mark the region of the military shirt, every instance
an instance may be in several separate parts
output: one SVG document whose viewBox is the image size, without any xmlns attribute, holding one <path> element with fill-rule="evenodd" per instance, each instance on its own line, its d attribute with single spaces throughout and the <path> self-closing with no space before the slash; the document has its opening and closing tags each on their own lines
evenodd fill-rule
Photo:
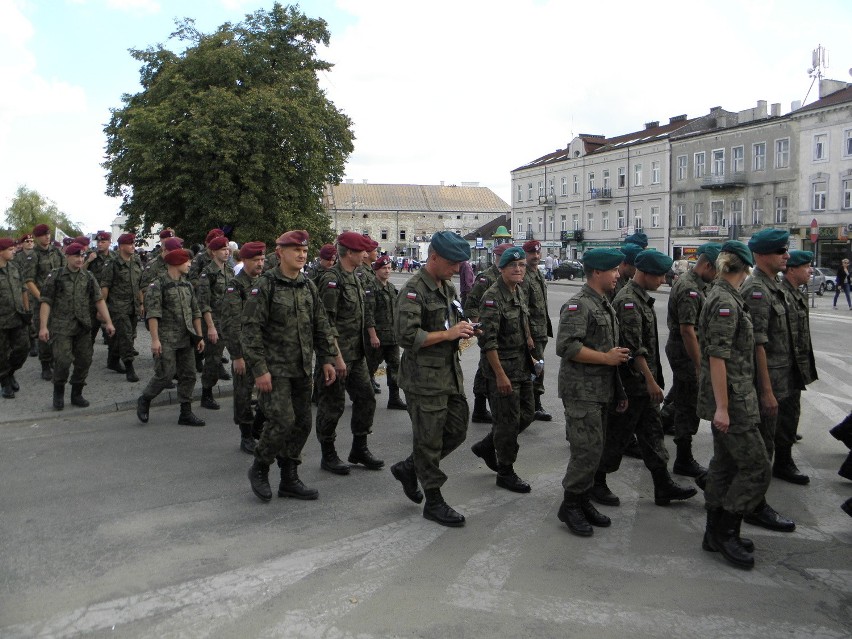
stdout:
<svg viewBox="0 0 852 639">
<path fill-rule="evenodd" d="M 422 267 L 403 286 L 398 296 L 398 310 L 396 315 L 395 330 L 398 342 L 403 349 L 399 372 L 399 386 L 407 392 L 422 394 L 464 395 L 463 375 L 460 362 L 459 340 L 439 342 L 427 347 L 422 346 L 429 332 L 445 330 L 459 322 L 463 317 L 454 286 L 450 281 L 436 282 Z"/>
<path fill-rule="evenodd" d="M 221 316 L 222 307 L 227 287 L 234 276 L 233 270 L 226 262 L 220 270 L 215 261 L 211 260 L 200 274 L 196 288 L 199 306 L 202 314 L 209 312 L 212 314 L 214 321 L 218 321 Z"/>
<path fill-rule="evenodd" d="M 43 287 L 49 273 L 65 265 L 66 261 L 63 253 L 53 245 L 49 245 L 45 250 L 37 245 L 26 259 L 26 267 L 24 271 L 24 276 L 25 282 L 33 282 L 39 290 Z"/>
<path fill-rule="evenodd" d="M 643 376 L 633 365 L 632 359 L 638 356 L 644 356 L 654 380 L 663 389 L 664 385 L 659 349 L 658 332 L 655 313 L 653 307 L 655 300 L 632 279 L 615 297 L 612 304 L 619 322 L 620 338 L 620 346 L 630 349 L 631 361 L 622 367 L 622 379 L 627 395 L 648 396 L 647 385 Z"/>
<path fill-rule="evenodd" d="M 244 358 L 240 334 L 242 329 L 242 317 L 244 306 L 251 290 L 255 285 L 258 279 L 249 277 L 243 268 L 227 285 L 221 311 L 221 319 L 223 331 L 225 335 L 229 353 L 233 359 Z"/>
<path fill-rule="evenodd" d="M 397 344 L 397 340 L 394 330 L 394 325 L 397 311 L 398 301 L 398 291 L 394 285 L 388 280 L 383 286 L 377 279 L 375 292 L 373 296 L 375 309 L 374 314 L 376 333 L 382 345 L 392 345 Z"/>
<path fill-rule="evenodd" d="M 359 279 L 364 290 L 365 300 L 365 328 L 375 328 L 375 295 L 378 282 L 376 277 L 370 266 L 361 265 L 355 268 L 355 274 Z"/>
<path fill-rule="evenodd" d="M 790 321 L 793 353 L 798 366 L 798 372 L 801 376 L 800 382 L 804 385 L 809 384 L 818 379 L 810 333 L 808 297 L 797 288 L 791 285 L 787 279 L 782 278 L 782 287 L 788 299 L 788 314 Z"/>
<path fill-rule="evenodd" d="M 158 332 L 161 343 L 174 348 L 183 348 L 190 336 L 197 336 L 193 323 L 194 319 L 202 317 L 193 286 L 183 276 L 178 280 L 174 280 L 166 273 L 150 283 L 145 295 L 146 315 L 147 319 L 158 318 Z"/>
<path fill-rule="evenodd" d="M 525 294 L 529 310 L 529 322 L 531 334 L 534 340 L 542 340 L 553 336 L 553 330 L 547 307 L 547 287 L 543 276 L 538 268 L 528 268 L 521 286 Z"/>
<path fill-rule="evenodd" d="M 196 287 L 198 286 L 198 281 L 203 271 L 212 260 L 210 253 L 207 249 L 202 249 L 193 259 L 191 263 L 190 269 L 187 275 L 187 279 Z"/>
<path fill-rule="evenodd" d="M 72 335 L 77 333 L 80 325 L 90 329 L 92 325 L 93 308 L 102 298 L 101 292 L 93 275 L 85 270 L 72 271 L 65 266 L 49 273 L 41 290 L 41 301 L 51 306 L 48 329 L 52 333 L 58 335 Z"/>
<path fill-rule="evenodd" d="M 117 256 L 105 265 L 99 279 L 95 276 L 100 283 L 100 287 L 110 289 L 107 301 L 111 313 L 139 314 L 139 301 L 143 269 L 141 260 L 135 253 L 130 259 L 125 261 L 122 257 Z"/>
<path fill-rule="evenodd" d="M 148 261 L 142 275 L 141 284 L 142 289 L 146 290 L 150 283 L 167 272 L 167 266 L 161 254 Z"/>
<path fill-rule="evenodd" d="M 672 353 L 677 361 L 683 363 L 691 361 L 685 347 L 680 331 L 680 325 L 697 325 L 700 312 L 706 296 L 706 283 L 693 271 L 689 271 L 680 277 L 674 284 L 670 292 L 667 310 L 668 344 L 670 348 L 666 353 Z"/>
<path fill-rule="evenodd" d="M 20 272 L 14 261 L 9 261 L 4 267 L 0 267 L 0 329 L 19 328 L 24 322 L 21 316 L 24 312 L 22 294 L 27 290 Z"/>
<path fill-rule="evenodd" d="M 598 293 L 585 283 L 579 292 L 570 299 L 561 309 L 556 344 L 556 353 L 561 359 L 558 382 L 558 396 L 564 400 L 571 400 L 610 403 L 614 398 L 623 399 L 625 395 L 617 366 L 579 363 L 573 360 L 583 346 L 605 354 L 619 345 L 619 327 L 615 311 L 606 296 Z"/>
<path fill-rule="evenodd" d="M 614 300 L 615 296 L 623 289 L 632 278 L 627 277 L 623 275 L 619 274 L 615 287 L 612 292 L 608 294 L 610 301 Z"/>
<path fill-rule="evenodd" d="M 243 309 L 241 338 L 243 351 L 255 378 L 269 373 L 274 377 L 302 378 L 311 376 L 314 351 L 320 366 L 333 363 L 336 353 L 332 331 L 316 287 L 300 273 L 293 279 L 287 277 L 277 268 L 263 273 L 251 289 Z"/>
<path fill-rule="evenodd" d="M 728 395 L 728 410 L 730 421 L 729 432 L 743 432 L 751 429 L 760 419 L 757 394 L 754 383 L 754 334 L 751 314 L 741 294 L 726 280 L 719 278 L 709 292 L 702 308 L 698 325 L 701 359 L 697 413 L 700 418 L 712 421 L 716 407 L 710 373 L 709 357 L 715 357 L 725 360 Z"/>
<path fill-rule="evenodd" d="M 481 301 L 483 294 L 500 278 L 500 272 L 496 265 L 493 265 L 477 276 L 472 287 L 465 300 L 464 313 L 467 318 L 476 318 L 479 311 Z"/>
<path fill-rule="evenodd" d="M 274 250 L 266 254 L 263 268 L 263 272 L 265 272 L 276 268 L 280 266 L 280 261 L 277 252 Z"/>
<path fill-rule="evenodd" d="M 106 254 L 96 253 L 96 258 L 90 262 L 84 261 L 84 268 L 94 275 L 98 283 L 102 286 L 101 279 L 103 271 L 107 264 L 112 260 L 118 258 L 118 252 L 109 249 Z M 141 267 L 141 259 L 139 262 Z M 138 259 L 138 256 L 133 255 Z"/>
<path fill-rule="evenodd" d="M 496 350 L 504 371 L 510 381 L 524 381 L 530 378 L 529 356 L 526 339 L 528 334 L 529 312 L 525 294 L 519 284 L 513 294 L 501 278 L 483 294 L 478 314 L 483 335 L 478 338 L 481 353 L 480 366 L 484 376 L 489 379 L 495 379 L 495 373 L 487 359 L 487 351 Z"/>
<path fill-rule="evenodd" d="M 365 309 L 365 296 L 363 287 L 354 272 L 347 273 L 339 263 L 321 275 L 318 287 L 317 287 L 325 308 L 328 320 L 345 362 L 355 361 L 364 356 L 366 351 L 364 341 L 365 325 L 364 321 Z"/>
</svg>

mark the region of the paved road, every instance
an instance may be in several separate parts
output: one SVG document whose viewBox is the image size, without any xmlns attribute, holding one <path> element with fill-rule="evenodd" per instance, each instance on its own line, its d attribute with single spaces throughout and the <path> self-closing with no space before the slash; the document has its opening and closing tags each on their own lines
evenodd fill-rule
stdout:
<svg viewBox="0 0 852 639">
<path fill-rule="evenodd" d="M 819 300 L 813 319 L 820 379 L 803 397 L 802 441 L 794 451 L 801 469 L 813 478 L 808 488 L 773 481 L 768 501 L 798 521 L 797 532 L 787 535 L 746 527 L 757 546 L 757 568 L 747 573 L 699 549 L 704 516 L 700 498 L 665 508 L 654 506 L 650 476 L 637 460 L 627 459 L 609 484 L 622 499 L 622 507 L 605 509 L 615 523 L 590 539 L 575 538 L 556 518 L 568 448 L 555 387 L 556 359 L 550 346 L 545 404 L 556 417 L 552 423 L 537 422 L 523 435 L 517 471 L 533 485 L 533 493 L 520 496 L 494 487 L 494 477 L 468 450 L 486 428 L 472 423 L 467 444 L 447 459 L 446 498 L 469 518 L 464 529 L 446 529 L 424 520 L 387 471 L 356 470 L 347 478 L 319 470 L 319 445 L 310 439 L 300 475 L 321 493 L 317 502 L 277 499 L 263 505 L 251 494 L 245 474 L 251 459 L 238 451 L 238 431 L 229 418 L 232 403 L 225 395 L 221 412 L 199 410 L 209 424 L 201 429 L 176 427 L 176 406 L 154 407 L 149 425 L 139 425 L 133 413 L 114 409 L 137 394 L 140 385 L 113 379 L 107 392 L 88 386 L 90 399 L 104 400 L 100 412 L 74 410 L 10 419 L 7 405 L 49 402 L 49 383 L 33 381 L 19 399 L 4 401 L 0 441 L 0 637 L 140 636 L 375 637 L 553 637 L 849 637 L 852 633 L 852 522 L 839 508 L 852 486 L 835 474 L 846 452 L 826 431 L 852 408 L 848 376 L 852 353 L 840 345 L 852 329 L 852 313 L 830 310 L 830 300 Z M 411 443 L 407 413 L 385 410 L 386 390 L 379 398 L 373 449 L 390 463 L 406 456 Z M 552 316 L 576 288 L 554 283 L 550 288 Z M 696 442 L 697 458 L 706 462 L 712 449 L 706 423 Z M 479 352 L 475 345 L 462 356 L 469 381 Z M 345 424 L 340 431 L 341 449 L 351 442 Z M 661 318 L 668 294 L 659 293 Z"/>
</svg>

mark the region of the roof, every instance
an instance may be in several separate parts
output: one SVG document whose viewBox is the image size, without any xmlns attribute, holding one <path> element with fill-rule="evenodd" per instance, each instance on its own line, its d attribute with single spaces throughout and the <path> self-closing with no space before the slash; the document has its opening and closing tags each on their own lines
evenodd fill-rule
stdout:
<svg viewBox="0 0 852 639">
<path fill-rule="evenodd" d="M 852 85 L 847 85 L 847 87 L 826 96 L 793 112 L 793 115 L 797 115 L 803 112 L 811 111 L 848 102 L 852 102 Z"/>
<path fill-rule="evenodd" d="M 487 187 L 397 184 L 345 183 L 328 187 L 328 208 L 340 211 L 352 210 L 438 212 L 501 214 L 511 210 L 511 206 L 504 201 Z"/>
<path fill-rule="evenodd" d="M 481 236 L 484 239 L 491 239 L 497 228 L 502 225 L 507 227 L 511 234 L 511 216 L 504 214 L 485 224 L 464 236 L 464 240 L 472 241 Z"/>
</svg>

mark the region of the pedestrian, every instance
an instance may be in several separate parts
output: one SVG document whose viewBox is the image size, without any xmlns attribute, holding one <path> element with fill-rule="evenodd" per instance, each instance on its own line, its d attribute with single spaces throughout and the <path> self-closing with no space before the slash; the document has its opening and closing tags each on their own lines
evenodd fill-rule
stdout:
<svg viewBox="0 0 852 639">
<path fill-rule="evenodd" d="M 553 270 L 554 256 L 549 251 L 548 254 L 545 258 L 545 279 L 550 282 L 553 278 Z"/>
<path fill-rule="evenodd" d="M 731 240 L 724 243 L 716 263 L 717 277 L 707 296 L 699 318 L 698 331 L 701 348 L 701 372 L 699 378 L 698 417 L 710 420 L 713 439 L 713 456 L 709 464 L 705 490 L 706 525 L 702 545 L 703 550 L 719 552 L 727 561 L 738 567 L 751 568 L 754 564 L 752 540 L 740 537 L 740 526 L 745 513 L 753 512 L 763 500 L 770 481 L 770 468 L 767 454 L 758 425 L 759 419 L 758 400 L 753 380 L 754 333 L 749 307 L 739 291 L 754 262 L 752 253 L 743 242 Z"/>
<path fill-rule="evenodd" d="M 611 524 L 610 518 L 600 513 L 590 501 L 590 493 L 602 454 L 610 409 L 623 413 L 629 406 L 619 373 L 619 367 L 628 361 L 629 349 L 619 346 L 619 330 L 615 312 L 608 300 L 608 293 L 614 288 L 618 278 L 618 266 L 623 262 L 623 254 L 617 249 L 600 248 L 587 251 L 584 256 L 583 267 L 586 280 L 580 291 L 562 307 L 555 351 L 561 359 L 557 392 L 564 406 L 566 438 L 570 445 L 570 457 L 562 483 L 564 494 L 557 516 L 575 534 L 588 537 L 593 534 L 593 526 L 606 527 Z"/>
<path fill-rule="evenodd" d="M 82 269 L 84 246 L 73 243 L 64 248 L 67 264 L 50 272 L 40 292 L 40 323 L 39 338 L 43 343 L 51 345 L 53 360 L 53 409 L 64 410 L 64 390 L 70 374 L 71 393 L 70 398 L 72 406 L 86 407 L 90 404 L 82 395 L 92 359 L 93 345 L 91 338 L 91 327 L 94 307 L 102 319 L 109 337 L 114 335 L 115 329 L 111 321 L 109 312 L 93 275 Z"/>
<path fill-rule="evenodd" d="M 835 282 L 835 293 L 832 307 L 836 310 L 837 301 L 842 289 L 844 293 L 850 310 L 852 310 L 852 299 L 850 299 L 850 284 L 852 284 L 852 272 L 850 272 L 850 260 L 844 257 L 837 271 Z"/>
<path fill-rule="evenodd" d="M 154 375 L 137 401 L 137 417 L 143 424 L 148 422 L 151 401 L 170 385 L 171 380 L 177 375 L 177 393 L 180 406 L 179 425 L 198 427 L 205 426 L 205 421 L 195 416 L 191 409 L 191 402 L 196 380 L 194 353 L 205 350 L 201 327 L 201 313 L 194 290 L 186 277 L 190 267 L 191 253 L 184 248 L 169 252 L 164 258 L 167 268 L 166 273 L 149 284 L 144 300 L 147 322 L 151 338 L 151 348 L 154 359 Z"/>
<path fill-rule="evenodd" d="M 389 281 L 391 269 L 391 258 L 385 255 L 378 258 L 372 265 L 375 276 L 375 288 L 373 294 L 373 312 L 375 324 L 375 330 L 379 343 L 378 348 L 369 348 L 367 358 L 370 377 L 373 379 L 380 363 L 384 362 L 389 395 L 387 408 L 393 410 L 406 410 L 406 404 L 400 397 L 400 389 L 398 383 L 400 356 L 399 346 L 394 330 L 394 323 L 397 311 L 398 289 Z"/>
<path fill-rule="evenodd" d="M 277 457 L 281 472 L 278 496 L 309 500 L 318 499 L 318 491 L 304 485 L 297 473 L 302 451 L 311 430 L 311 370 L 314 354 L 323 372 L 323 384 L 327 387 L 336 381 L 334 361 L 337 354 L 333 333 L 315 285 L 301 273 L 307 258 L 309 237 L 307 231 L 295 230 L 283 234 L 276 240 L 277 268 L 264 272 L 251 290 L 244 307 L 242 346 L 260 397 L 260 408 L 267 419 L 254 452 L 254 461 L 248 472 L 251 487 L 256 496 L 263 501 L 271 500 L 272 494 L 268 479 L 269 467 Z"/>
<path fill-rule="evenodd" d="M 552 324 L 549 316 L 548 307 L 547 287 L 544 277 L 538 268 L 541 256 L 541 243 L 535 240 L 524 242 L 523 249 L 526 255 L 526 272 L 521 286 L 526 298 L 529 314 L 530 331 L 534 344 L 533 357 L 538 361 L 543 361 L 548 338 L 553 336 Z M 544 384 L 544 374 L 535 376 L 534 385 L 535 409 L 534 419 L 540 421 L 551 421 L 552 417 L 543 407 L 541 399 L 545 391 Z"/>
<path fill-rule="evenodd" d="M 65 256 L 59 248 L 53 245 L 50 235 L 50 228 L 45 223 L 34 226 L 32 233 L 35 240 L 34 250 L 27 258 L 24 273 L 25 282 L 36 303 L 34 310 L 34 329 L 37 335 L 40 330 L 41 300 L 41 289 L 45 284 L 48 274 L 65 265 Z M 52 365 L 53 361 L 52 349 L 48 343 L 39 338 L 38 354 L 42 370 L 41 376 L 43 380 L 52 381 L 53 377 Z"/>
<path fill-rule="evenodd" d="M 29 328 L 32 324 L 29 294 L 22 275 L 14 261 L 15 241 L 9 238 L 0 238 L 0 387 L 3 399 L 12 399 L 20 388 L 14 373 L 21 368 L 26 361 L 29 348 Z"/>
<path fill-rule="evenodd" d="M 220 379 L 228 380 L 232 378 L 224 368 L 222 357 L 227 338 L 224 334 L 221 320 L 223 303 L 227 288 L 234 275 L 233 271 L 228 262 L 230 251 L 227 240 L 223 235 L 210 240 L 207 246 L 211 259 L 201 272 L 196 289 L 199 307 L 202 314 L 205 343 L 204 354 L 204 364 L 201 379 L 202 384 L 201 407 L 212 410 L 218 410 L 220 406 L 213 396 L 213 388 Z"/>
<path fill-rule="evenodd" d="M 411 455 L 391 467 L 392 474 L 401 483 L 405 495 L 415 503 L 421 503 L 425 491 L 424 518 L 445 526 L 455 527 L 464 526 L 465 517 L 447 504 L 440 490 L 448 478 L 439 463 L 465 440 L 470 410 L 465 395 L 459 348 L 460 340 L 473 337 L 474 326 L 465 320 L 451 279 L 458 272 L 460 262 L 470 259 L 470 245 L 450 230 L 433 233 L 425 266 L 406 282 L 400 293 L 395 328 L 403 352 L 400 368 L 400 385 L 406 394 L 407 406 L 412 425 L 413 445 Z"/>
</svg>

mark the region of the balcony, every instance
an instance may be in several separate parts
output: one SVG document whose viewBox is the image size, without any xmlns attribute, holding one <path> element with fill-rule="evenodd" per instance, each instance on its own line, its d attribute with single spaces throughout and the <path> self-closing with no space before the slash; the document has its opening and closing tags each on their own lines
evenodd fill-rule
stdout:
<svg viewBox="0 0 852 639">
<path fill-rule="evenodd" d="M 737 172 L 721 175 L 704 176 L 701 186 L 702 189 L 717 190 L 739 188 L 745 187 L 748 184 L 745 172 Z"/>
<path fill-rule="evenodd" d="M 595 200 L 604 201 L 608 201 L 612 200 L 612 189 L 608 187 L 604 188 L 594 188 L 590 190 L 590 199 Z"/>
</svg>

